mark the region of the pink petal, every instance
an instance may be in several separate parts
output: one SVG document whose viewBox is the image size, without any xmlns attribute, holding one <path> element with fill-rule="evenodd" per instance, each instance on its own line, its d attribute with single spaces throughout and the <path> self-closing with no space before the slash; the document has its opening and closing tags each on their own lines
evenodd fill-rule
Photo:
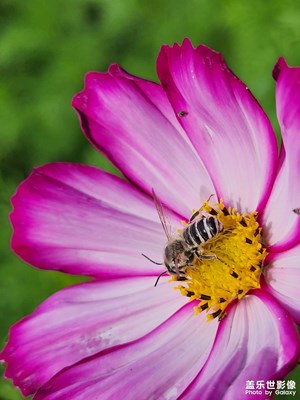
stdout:
<svg viewBox="0 0 300 400">
<path fill-rule="evenodd" d="M 113 351 L 101 353 L 82 362 L 64 371 L 43 387 L 33 399 L 38 400 L 63 400 L 76 400 L 97 399 L 106 400 L 127 398 L 132 399 L 163 399 L 168 400 L 177 399 L 204 364 L 209 354 L 214 341 L 218 322 L 206 323 L 205 315 L 195 316 L 192 308 L 193 304 L 189 304 L 158 328 L 146 336 L 129 344 L 117 348 Z"/>
<path fill-rule="evenodd" d="M 300 170 L 300 141 L 299 137 L 300 127 L 300 68 L 288 67 L 283 58 L 280 58 L 274 69 L 274 77 L 277 81 L 276 88 L 276 102 L 278 119 L 282 133 L 283 148 L 281 154 L 281 167 L 276 178 L 272 192 L 262 217 L 262 222 L 265 226 L 269 227 L 267 231 L 267 239 L 272 251 L 280 252 L 292 247 L 300 241 L 300 216 L 295 214 L 292 210 L 300 207 L 300 186 L 299 182 Z"/>
<path fill-rule="evenodd" d="M 181 398 L 185 400 L 199 399 L 203 400 L 220 399 L 226 400 L 239 399 L 261 399 L 265 400 L 265 396 L 245 395 L 246 380 L 257 380 L 280 379 L 296 366 L 300 351 L 298 333 L 290 316 L 269 294 L 257 290 L 254 295 L 248 296 L 232 307 L 220 328 L 210 356 L 204 368 L 200 373 Z"/>
<path fill-rule="evenodd" d="M 154 287 L 154 277 L 148 277 L 131 278 L 117 279 L 104 282 L 94 282 L 86 283 L 65 289 L 53 295 L 40 306 L 35 312 L 12 327 L 9 340 L 1 355 L 1 359 L 8 363 L 6 377 L 13 379 L 15 385 L 19 387 L 26 396 L 34 393 L 44 384 L 62 369 L 99 352 L 138 339 L 154 329 L 166 320 L 188 300 L 173 289 L 174 284 L 167 283 L 168 278 L 162 277 L 158 286 Z"/>
<path fill-rule="evenodd" d="M 267 288 L 272 294 L 291 314 L 296 322 L 300 325 L 300 243 L 297 246 L 287 251 L 280 253 L 273 253 L 269 254 L 269 264 L 265 270 L 265 278 L 268 285 Z"/>
<path fill-rule="evenodd" d="M 200 206 L 202 202 L 215 192 L 212 182 L 185 133 L 180 126 L 164 92 L 160 86 L 154 83 L 131 76 L 114 64 L 107 73 L 90 72 L 86 77 L 84 90 L 73 98 L 73 106 L 77 111 L 80 117 L 83 130 L 92 144 L 109 158 L 122 172 L 126 177 L 148 193 L 154 188 L 160 198 L 167 206 L 184 216 L 190 216 L 191 210 Z"/>
<path fill-rule="evenodd" d="M 98 276 L 116 276 L 157 274 L 164 269 L 143 258 L 141 252 L 161 263 L 166 239 L 152 199 L 119 178 L 92 167 L 71 164 L 55 163 L 35 169 L 30 177 L 22 183 L 13 199 L 14 210 L 11 216 L 14 231 L 12 246 L 15 252 L 24 260 L 39 268 L 60 270 L 68 273 Z M 180 227 L 181 223 L 170 214 L 171 222 L 176 227 Z"/>
<path fill-rule="evenodd" d="M 204 163 L 215 185 L 218 195 L 223 198 L 226 203 L 236 207 L 242 211 L 246 210 L 250 211 L 262 209 L 267 200 L 273 181 L 275 168 L 277 161 L 277 145 L 275 135 L 268 119 L 263 111 L 248 89 L 228 68 L 221 55 L 202 45 L 195 50 L 189 40 L 185 39 L 181 47 L 176 43 L 172 48 L 168 46 L 163 46 L 159 55 L 157 65 L 158 74 L 163 86 L 176 113 L 185 112 L 185 116 L 179 116 L 179 120 L 187 133 Z"/>
</svg>

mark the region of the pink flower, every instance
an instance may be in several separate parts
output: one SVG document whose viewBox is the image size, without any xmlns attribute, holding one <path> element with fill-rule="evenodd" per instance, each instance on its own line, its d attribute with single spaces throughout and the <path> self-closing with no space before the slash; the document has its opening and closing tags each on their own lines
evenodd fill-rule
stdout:
<svg viewBox="0 0 300 400">
<path fill-rule="evenodd" d="M 34 400 L 159 399 L 265 399 L 264 395 L 245 395 L 246 382 L 282 379 L 296 365 L 299 354 L 299 340 L 295 325 L 300 323 L 300 216 L 292 210 L 300 206 L 300 139 L 300 68 L 290 68 L 281 57 L 275 67 L 277 115 L 282 132 L 283 145 L 279 153 L 274 132 L 267 117 L 246 86 L 228 69 L 221 55 L 204 46 L 194 49 L 187 39 L 182 45 L 162 46 L 157 63 L 160 85 L 131 76 L 115 64 L 105 73 L 88 73 L 84 90 L 73 98 L 73 102 L 88 140 L 120 169 L 127 181 L 92 167 L 78 164 L 56 163 L 37 168 L 19 187 L 14 198 L 11 219 L 14 229 L 12 248 L 22 259 L 36 267 L 94 277 L 94 281 L 67 288 L 51 296 L 30 315 L 11 328 L 9 340 L 0 357 L 7 363 L 6 377 L 11 378 L 25 396 L 35 394 Z M 176 282 L 176 276 L 162 276 L 156 288 L 153 284 L 163 268 L 142 257 L 141 252 L 156 261 L 161 262 L 166 240 L 151 195 L 152 187 L 166 208 L 172 228 L 184 230 L 181 220 L 189 221 L 193 209 L 202 208 L 203 214 L 212 212 L 212 204 L 225 229 L 200 248 L 213 255 L 211 261 L 196 257 L 194 264 L 183 272 L 184 282 Z"/>
</svg>

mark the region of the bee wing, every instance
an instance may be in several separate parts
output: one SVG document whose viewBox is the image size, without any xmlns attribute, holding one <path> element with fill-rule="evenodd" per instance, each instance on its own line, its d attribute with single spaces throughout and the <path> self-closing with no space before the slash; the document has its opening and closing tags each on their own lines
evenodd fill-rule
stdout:
<svg viewBox="0 0 300 400">
<path fill-rule="evenodd" d="M 160 221 L 165 233 L 168 240 L 171 240 L 172 236 L 170 231 L 168 228 L 165 215 L 162 204 L 159 200 L 153 188 L 152 190 L 152 194 L 155 205 L 160 219 Z"/>
</svg>

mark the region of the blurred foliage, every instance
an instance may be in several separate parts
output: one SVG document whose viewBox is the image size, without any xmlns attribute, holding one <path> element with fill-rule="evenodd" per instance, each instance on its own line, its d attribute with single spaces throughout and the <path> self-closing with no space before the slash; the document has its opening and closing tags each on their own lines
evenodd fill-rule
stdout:
<svg viewBox="0 0 300 400">
<path fill-rule="evenodd" d="M 87 142 L 81 132 L 76 116 L 70 106 L 71 97 L 82 88 L 84 74 L 90 70 L 105 70 L 111 62 L 117 62 L 132 73 L 156 81 L 155 62 L 157 53 L 162 43 L 181 42 L 184 37 L 189 36 L 195 45 L 202 42 L 221 52 L 235 73 L 246 82 L 267 112 L 278 133 L 274 97 L 274 84 L 271 77 L 271 71 L 278 56 L 285 55 L 289 64 L 300 65 L 300 4 L 294 1 L 268 0 L 263 1 L 215 0 L 168 1 L 160 0 L 145 1 L 133 0 L 26 0 L 0 0 L 0 118 L 1 122 L 0 175 L 1 266 L 0 270 L 1 312 L 0 341 L 4 343 L 9 326 L 24 315 L 31 312 L 41 301 L 54 292 L 79 279 L 61 274 L 35 270 L 25 265 L 10 252 L 9 243 L 11 233 L 8 218 L 10 207 L 10 197 L 18 185 L 29 173 L 34 166 L 57 160 L 82 162 L 115 171 Z M 8 381 L 2 380 L 0 384 L 0 400 L 21 399 Z M 292 374 L 292 379 L 298 379 L 298 395 L 300 390 L 299 369 Z"/>
</svg>

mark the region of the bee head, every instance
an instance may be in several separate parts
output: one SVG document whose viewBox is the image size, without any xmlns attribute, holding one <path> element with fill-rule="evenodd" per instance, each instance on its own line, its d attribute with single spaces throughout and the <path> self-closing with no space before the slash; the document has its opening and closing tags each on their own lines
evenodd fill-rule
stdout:
<svg viewBox="0 0 300 400">
<path fill-rule="evenodd" d="M 164 259 L 164 263 L 167 269 L 170 274 L 176 274 L 175 260 L 177 262 L 178 270 L 183 270 L 186 266 L 189 260 L 186 254 L 187 247 L 185 242 L 181 239 L 176 239 L 168 243 L 165 249 Z"/>
</svg>

